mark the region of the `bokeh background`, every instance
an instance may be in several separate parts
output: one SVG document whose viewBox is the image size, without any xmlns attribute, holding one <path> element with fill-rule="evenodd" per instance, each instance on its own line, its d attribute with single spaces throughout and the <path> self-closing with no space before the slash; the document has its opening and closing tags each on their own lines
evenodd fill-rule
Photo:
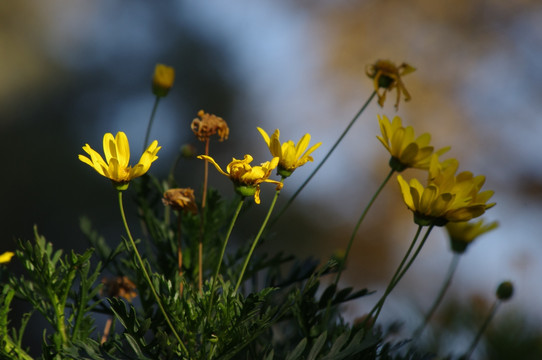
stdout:
<svg viewBox="0 0 542 360">
<path fill-rule="evenodd" d="M 168 1 L 158 2 L 27 0 L 0 3 L 0 145 L 3 161 L 0 252 L 14 248 L 17 239 L 31 239 L 34 224 L 58 248 L 81 250 L 88 246 L 78 227 L 81 215 L 89 216 L 98 230 L 116 242 L 122 233 L 115 196 L 110 184 L 76 159 L 85 142 L 99 150 L 104 132 L 126 131 L 134 153 L 143 147 L 144 133 L 154 100 L 149 85 L 156 62 L 174 66 L 177 77 L 172 91 L 160 104 L 151 137 L 164 146 L 151 172 L 165 177 L 182 144 L 191 143 L 202 149 L 188 127 L 200 108 L 225 118 L 232 132 L 228 141 L 211 143 L 211 154 L 222 164 L 251 152 L 259 163 L 269 159 L 268 151 L 255 127 L 281 131 L 281 138 L 298 140 L 305 132 L 324 144 L 313 154 L 317 164 L 372 91 L 372 83 L 364 74 L 366 66 L 378 59 L 407 62 L 419 70 L 403 79 L 413 98 L 395 110 L 392 95 L 382 109 L 374 101 L 277 226 L 276 237 L 265 244 L 269 249 L 325 259 L 333 252 L 344 247 L 365 204 L 387 173 L 388 154 L 375 138 L 379 131 L 376 114 L 398 115 L 418 133 L 429 132 L 436 147 L 453 146 L 448 155 L 459 159 L 461 169 L 488 176 L 485 188 L 495 190 L 496 207 L 487 213 L 486 219 L 500 221 L 499 229 L 480 238 L 464 254 L 449 297 L 468 308 L 474 301 L 490 304 L 499 281 L 514 280 L 517 294 L 498 316 L 529 319 L 521 325 L 539 338 L 542 315 L 542 206 L 542 153 L 539 149 L 542 132 L 542 3 L 536 0 L 380 1 L 312 1 L 294 0 Z M 391 182 L 359 231 L 343 284 L 382 291 L 416 230 L 395 181 Z M 407 329 L 418 324 L 420 313 L 429 306 L 452 258 L 444 231 L 436 230 L 416 263 L 385 307 L 384 322 L 400 318 Z M 199 189 L 203 168 L 202 161 L 183 159 L 176 173 L 177 182 Z M 309 163 L 288 179 L 280 200 L 283 204 L 316 166 Z M 264 187 L 262 205 L 241 231 L 249 232 L 257 226 L 273 191 Z M 377 296 L 348 304 L 348 316 L 353 319 L 369 310 Z M 211 169 L 210 183 L 226 196 L 233 195 L 229 181 Z M 454 342 L 441 345 L 453 352 Z M 405 176 L 418 175 L 412 169 Z"/>
</svg>

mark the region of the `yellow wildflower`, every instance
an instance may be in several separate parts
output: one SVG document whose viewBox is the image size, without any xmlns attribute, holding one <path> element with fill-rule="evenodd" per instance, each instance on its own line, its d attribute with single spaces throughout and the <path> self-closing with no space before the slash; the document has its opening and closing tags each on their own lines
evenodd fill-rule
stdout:
<svg viewBox="0 0 542 360">
<path fill-rule="evenodd" d="M 149 169 L 152 163 L 158 158 L 156 155 L 161 148 L 155 139 L 143 154 L 137 164 L 133 167 L 129 167 L 130 153 L 128 140 L 124 132 L 118 132 L 115 137 L 110 133 L 106 133 L 103 138 L 103 146 L 105 157 L 105 162 L 100 154 L 95 151 L 87 144 L 82 148 L 90 157 L 79 155 L 79 160 L 87 164 L 96 170 L 101 175 L 110 179 L 118 190 L 126 190 L 130 181 L 135 178 L 144 175 Z"/>
<path fill-rule="evenodd" d="M 379 124 L 382 136 L 377 136 L 378 139 L 391 154 L 390 165 L 394 170 L 400 172 L 408 168 L 429 169 L 431 156 L 433 155 L 434 147 L 429 145 L 431 138 L 430 133 L 424 133 L 415 139 L 414 129 L 410 126 L 404 128 L 400 117 L 395 116 L 391 122 L 387 117 L 378 115 Z M 446 147 L 434 152 L 439 156 L 448 151 L 451 147 Z"/>
<path fill-rule="evenodd" d="M 211 156 L 199 155 L 198 158 L 206 160 L 212 163 L 220 173 L 230 178 L 234 184 L 235 191 L 244 197 L 249 196 L 254 196 L 254 200 L 258 205 L 260 202 L 260 184 L 264 182 L 273 183 L 277 185 L 276 191 L 281 190 L 283 185 L 282 182 L 268 179 L 273 169 L 277 167 L 279 161 L 279 157 L 275 157 L 270 161 L 261 164 L 261 166 L 253 166 L 249 165 L 253 160 L 252 155 L 245 155 L 243 160 L 234 159 L 227 166 L 226 172 L 224 172 Z"/>
<path fill-rule="evenodd" d="M 307 150 L 311 137 L 310 134 L 306 134 L 299 140 L 297 144 L 290 140 L 281 144 L 279 139 L 280 133 L 277 128 L 270 138 L 266 132 L 262 128 L 258 127 L 258 130 L 264 139 L 268 146 L 272 156 L 279 158 L 278 169 L 278 174 L 285 178 L 291 175 L 294 170 L 308 162 L 314 159 L 309 155 L 320 146 L 321 142 L 315 144 Z"/>
<path fill-rule="evenodd" d="M 448 162 L 446 167 L 441 165 L 441 172 L 434 169 L 439 163 L 434 154 L 431 164 L 430 172 L 435 178 L 428 180 L 428 184 L 425 188 L 416 178 L 406 182 L 400 174 L 397 179 L 400 185 L 404 201 L 408 208 L 413 211 L 415 222 L 420 225 L 431 225 L 442 226 L 450 221 L 455 222 L 468 221 L 482 215 L 488 209 L 495 205 L 495 203 L 487 204 L 494 191 L 479 192 L 485 180 L 483 176 L 474 177 L 466 171 L 455 176 L 456 162 Z"/>
<path fill-rule="evenodd" d="M 223 140 L 228 138 L 229 132 L 229 128 L 225 120 L 222 118 L 212 114 L 206 113 L 202 110 L 197 113 L 200 119 L 196 118 L 191 122 L 191 128 L 194 133 L 200 141 L 205 141 L 209 139 L 213 135 L 218 133 L 219 138 L 220 137 L 219 141 L 223 141 Z"/>
<path fill-rule="evenodd" d="M 168 190 L 164 193 L 162 201 L 165 205 L 169 205 L 174 209 L 178 211 L 184 210 L 190 212 L 194 215 L 198 211 L 196 203 L 194 194 L 194 190 L 190 188 L 174 188 Z"/>
<path fill-rule="evenodd" d="M 374 90 L 376 91 L 378 98 L 378 104 L 383 107 L 386 97 L 386 93 L 391 91 L 395 88 L 397 88 L 397 94 L 395 106 L 397 111 L 400 100 L 401 94 L 405 96 L 405 101 L 409 101 L 411 97 L 402 81 L 401 76 L 409 74 L 415 71 L 415 68 L 406 63 L 402 63 L 399 67 L 390 61 L 386 60 L 378 60 L 374 64 L 366 66 L 366 75 L 372 79 L 374 83 Z M 379 92 L 380 87 L 384 89 L 382 92 Z"/>
<path fill-rule="evenodd" d="M 175 76 L 174 68 L 161 64 L 157 64 L 154 73 L 152 81 L 152 90 L 154 94 L 160 97 L 165 97 L 173 85 Z"/>
<path fill-rule="evenodd" d="M 482 219 L 475 222 L 450 222 L 446 224 L 446 229 L 450 238 L 452 250 L 458 253 L 462 253 L 466 250 L 467 246 L 480 236 L 498 227 L 498 222 L 495 221 L 488 224 L 484 224 L 484 220 Z"/>
<path fill-rule="evenodd" d="M 5 263 L 7 263 L 11 261 L 11 258 L 15 255 L 13 254 L 15 253 L 7 251 L 9 252 L 5 252 L 0 255 L 0 264 Z"/>
</svg>

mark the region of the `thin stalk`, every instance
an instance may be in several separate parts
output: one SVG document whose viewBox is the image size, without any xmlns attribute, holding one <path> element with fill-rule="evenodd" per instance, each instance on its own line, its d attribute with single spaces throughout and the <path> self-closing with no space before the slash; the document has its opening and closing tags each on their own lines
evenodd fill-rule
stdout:
<svg viewBox="0 0 542 360">
<path fill-rule="evenodd" d="M 374 319 L 374 323 L 375 323 L 383 307 L 385 301 L 387 297 L 395 287 L 400 281 L 405 274 L 413 263 L 416 258 L 424 245 L 434 225 L 428 227 L 423 238 L 418 246 L 416 250 L 406 265 L 404 265 L 405 260 L 407 259 L 408 255 L 412 249 L 412 245 L 410 248 L 400 265 L 390 283 L 383 297 L 379 303 L 378 309 L 375 315 Z M 412 244 L 413 245 L 418 237 L 421 231 L 422 225 L 419 225 L 418 230 Z"/>
<path fill-rule="evenodd" d="M 142 270 L 145 278 L 148 283 L 150 288 L 161 311 L 168 325 L 173 333 L 179 344 L 183 352 L 187 355 L 189 354 L 188 351 L 172 323 L 161 301 L 160 297 L 157 292 L 148 273 L 143 261 L 131 234 L 126 218 L 123 205 L 122 191 L 118 191 L 119 206 L 123 223 L 129 240 L 135 255 Z"/>
<path fill-rule="evenodd" d="M 182 267 L 183 262 L 182 249 L 182 241 L 181 243 L 182 237 L 182 211 L 181 209 L 178 213 L 178 229 L 177 244 L 178 266 L 178 270 L 180 282 L 179 287 L 179 292 L 181 297 L 183 293 L 183 287 L 182 274 L 183 276 Z"/>
<path fill-rule="evenodd" d="M 437 296 L 430 309 L 425 316 L 423 321 L 420 325 L 415 331 L 413 337 L 415 339 L 421 335 L 425 327 L 429 322 L 436 310 L 439 306 L 451 284 L 454 275 L 458 265 L 460 257 L 459 253 L 454 252 L 445 280 Z"/>
<path fill-rule="evenodd" d="M 467 352 L 461 358 L 461 360 L 468 360 L 472 354 L 481 338 L 483 334 L 495 315 L 499 307 L 502 302 L 501 300 L 496 300 L 493 305 L 489 313 L 484 322 L 477 333 Z"/>
<path fill-rule="evenodd" d="M 203 245 L 204 229 L 206 213 L 206 203 L 208 184 L 208 161 L 209 160 L 205 159 L 204 172 L 204 180 L 203 189 L 201 210 L 200 231 L 200 235 L 198 245 L 198 284 L 199 292 L 202 293 L 203 285 Z M 205 142 L 205 155 L 209 156 L 209 147 L 210 139 L 208 136 Z"/>
<path fill-rule="evenodd" d="M 318 165 L 315 169 L 288 201 L 282 208 L 272 221 L 270 226 L 274 225 L 276 222 L 288 208 L 303 189 L 314 176 L 327 160 L 331 154 L 342 140 L 356 121 L 367 107 L 377 93 L 374 90 L 373 92 L 354 117 L 353 117 L 348 125 L 321 162 Z"/>
<path fill-rule="evenodd" d="M 216 285 L 216 280 L 218 277 L 223 258 L 224 256 L 228 241 L 235 223 L 237 219 L 241 209 L 244 202 L 244 197 L 242 197 L 236 209 L 233 217 L 227 232 L 221 251 L 218 264 L 216 268 L 215 273 L 212 279 L 211 290 L 209 304 L 208 308 L 207 315 L 210 316 L 210 314 L 214 298 L 214 293 Z"/>
<path fill-rule="evenodd" d="M 235 294 L 239 288 L 241 284 L 247 267 L 253 253 L 262 234 L 266 226 L 271 214 L 280 193 L 280 190 L 277 190 L 271 204 L 267 214 L 254 240 L 247 256 L 243 265 L 238 281 L 234 290 Z M 282 178 L 281 182 L 284 180 Z"/>
<path fill-rule="evenodd" d="M 143 147 L 143 152 L 145 152 L 146 148 L 147 148 L 151 130 L 155 115 L 158 105 L 160 98 L 159 96 L 156 96 L 155 100 L 151 114 L 147 128 L 144 142 Z"/>
<path fill-rule="evenodd" d="M 389 180 L 392 176 L 395 171 L 392 169 L 388 174 L 375 193 L 363 211 L 359 219 L 354 228 L 347 246 L 344 257 L 334 282 L 335 286 L 337 286 L 343 271 L 345 268 L 346 262 L 354 240 L 358 230 L 366 215 L 378 196 Z"/>
</svg>

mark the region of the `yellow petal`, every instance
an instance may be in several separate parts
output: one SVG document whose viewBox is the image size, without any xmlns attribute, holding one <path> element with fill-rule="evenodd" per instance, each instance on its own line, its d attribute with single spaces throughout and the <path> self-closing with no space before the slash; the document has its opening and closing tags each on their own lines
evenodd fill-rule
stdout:
<svg viewBox="0 0 542 360">
<path fill-rule="evenodd" d="M 5 263 L 10 262 L 12 257 L 15 255 L 13 254 L 15 253 L 7 251 L 9 252 L 4 252 L 4 253 L 0 255 L 0 263 Z"/>
<path fill-rule="evenodd" d="M 209 156 L 204 155 L 200 155 L 196 157 L 199 159 L 203 159 L 208 161 L 215 166 L 216 169 L 221 173 L 229 177 L 229 174 L 223 171 L 213 158 Z"/>
<path fill-rule="evenodd" d="M 262 128 L 258 127 L 257 128 L 257 129 L 260 133 L 262 136 L 268 147 L 270 147 L 270 139 L 267 133 Z"/>
</svg>

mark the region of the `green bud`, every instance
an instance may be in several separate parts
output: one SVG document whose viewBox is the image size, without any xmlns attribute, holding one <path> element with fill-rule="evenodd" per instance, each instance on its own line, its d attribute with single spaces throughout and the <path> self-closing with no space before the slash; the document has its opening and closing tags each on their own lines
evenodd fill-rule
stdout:
<svg viewBox="0 0 542 360">
<path fill-rule="evenodd" d="M 513 285 L 511 281 L 503 281 L 498 287 L 496 293 L 497 298 L 501 300 L 506 300 L 510 299 L 513 295 L 514 289 Z"/>
<path fill-rule="evenodd" d="M 277 174 L 281 176 L 282 178 L 286 178 L 290 176 L 293 172 L 293 170 L 287 170 L 279 166 L 277 169 Z"/>
<path fill-rule="evenodd" d="M 439 218 L 428 216 L 414 212 L 414 221 L 417 225 L 424 226 L 438 226 L 440 227 L 446 225 L 447 222 L 448 224 L 448 220 L 444 218 Z"/>
<path fill-rule="evenodd" d="M 113 186 L 114 186 L 117 191 L 124 191 L 128 189 L 130 183 L 128 182 L 118 182 L 112 181 Z"/>
</svg>

